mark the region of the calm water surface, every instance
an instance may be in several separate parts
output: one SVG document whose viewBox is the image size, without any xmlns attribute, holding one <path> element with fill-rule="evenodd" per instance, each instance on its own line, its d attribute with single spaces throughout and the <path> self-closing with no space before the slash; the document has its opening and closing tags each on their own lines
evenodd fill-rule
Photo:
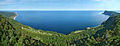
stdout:
<svg viewBox="0 0 120 46">
<path fill-rule="evenodd" d="M 107 20 L 109 16 L 107 16 L 102 14 L 101 15 L 102 11 L 17 11 L 18 15 L 16 18 L 17 21 L 25 25 L 31 26 L 32 27 L 36 29 L 40 29 L 48 31 L 53 31 L 61 33 L 67 34 L 73 31 L 78 30 L 82 30 L 87 28 L 88 27 L 94 27 L 100 25 L 103 21 Z"/>
</svg>

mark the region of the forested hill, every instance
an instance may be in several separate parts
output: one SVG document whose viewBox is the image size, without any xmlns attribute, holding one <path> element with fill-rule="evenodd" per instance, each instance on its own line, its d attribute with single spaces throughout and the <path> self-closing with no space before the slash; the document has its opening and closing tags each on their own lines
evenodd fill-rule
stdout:
<svg viewBox="0 0 120 46">
<path fill-rule="evenodd" d="M 114 11 L 104 11 L 103 15 L 104 14 L 109 16 L 120 15 L 120 13 L 118 13 Z"/>
<path fill-rule="evenodd" d="M 17 17 L 17 13 L 15 12 L 10 12 L 0 11 L 0 15 L 4 16 L 5 17 L 13 19 L 16 15 Z"/>
<path fill-rule="evenodd" d="M 89 28 L 85 30 L 80 30 L 73 32 L 69 33 L 71 34 L 65 35 L 60 33 L 54 32 L 49 31 L 37 30 L 28 26 L 26 26 L 12 19 L 7 16 L 8 17 L 4 17 L 7 12 L 5 13 L 4 11 L 4 14 L 0 15 L 0 45 L 3 46 L 119 46 L 120 44 L 120 16 L 118 13 L 116 16 L 116 14 L 109 17 L 109 19 L 104 22 L 99 26 L 91 28 Z M 112 11 L 108 11 L 106 12 L 110 12 Z"/>
</svg>

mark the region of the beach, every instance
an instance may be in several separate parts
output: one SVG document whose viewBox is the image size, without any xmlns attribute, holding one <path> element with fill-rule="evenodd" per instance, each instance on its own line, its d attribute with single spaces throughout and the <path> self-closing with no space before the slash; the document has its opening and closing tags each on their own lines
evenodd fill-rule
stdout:
<svg viewBox="0 0 120 46">
<path fill-rule="evenodd" d="M 15 11 L 15 15 L 16 14 L 13 19 L 15 20 L 18 15 Z"/>
</svg>

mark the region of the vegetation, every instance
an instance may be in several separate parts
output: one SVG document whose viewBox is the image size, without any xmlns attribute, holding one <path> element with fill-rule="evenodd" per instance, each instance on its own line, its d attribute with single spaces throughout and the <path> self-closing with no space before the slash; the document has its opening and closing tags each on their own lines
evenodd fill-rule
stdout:
<svg viewBox="0 0 120 46">
<path fill-rule="evenodd" d="M 4 16 L 5 17 L 13 19 L 16 15 L 17 17 L 17 13 L 13 12 L 8 12 L 6 11 L 2 12 L 4 11 L 0 11 L 0 15 Z"/>
<path fill-rule="evenodd" d="M 32 28 L 28 26 L 26 26 L 8 17 L 3 17 L 6 15 L 0 15 L 0 45 L 3 46 L 119 46 L 120 44 L 120 15 L 118 15 L 110 16 L 108 20 L 104 22 L 99 26 L 91 28 L 84 30 L 80 30 L 73 32 L 71 32 L 71 33 L 67 35 L 59 33 L 48 31 L 39 30 Z"/>
</svg>

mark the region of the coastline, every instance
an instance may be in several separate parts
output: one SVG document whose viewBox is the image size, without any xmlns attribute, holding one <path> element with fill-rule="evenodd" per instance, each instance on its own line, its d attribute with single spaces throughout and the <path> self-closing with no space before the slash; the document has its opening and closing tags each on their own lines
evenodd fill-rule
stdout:
<svg viewBox="0 0 120 46">
<path fill-rule="evenodd" d="M 17 16 L 15 16 L 14 19 L 15 20 Z"/>
<path fill-rule="evenodd" d="M 15 15 L 16 14 L 13 18 L 15 20 L 18 15 L 15 11 Z"/>
<path fill-rule="evenodd" d="M 103 14 L 105 12 L 103 11 L 101 12 L 97 13 L 99 14 Z"/>
</svg>

